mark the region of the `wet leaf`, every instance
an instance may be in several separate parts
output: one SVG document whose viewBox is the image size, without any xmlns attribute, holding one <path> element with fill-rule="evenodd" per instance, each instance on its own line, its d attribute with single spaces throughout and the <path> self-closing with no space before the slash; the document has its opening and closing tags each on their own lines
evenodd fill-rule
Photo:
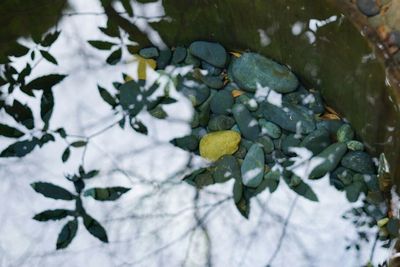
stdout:
<svg viewBox="0 0 400 267">
<path fill-rule="evenodd" d="M 79 140 L 81 141 L 76 141 L 70 144 L 70 146 L 78 148 L 79 147 L 81 147 L 86 146 L 87 142 L 88 141 Z"/>
<path fill-rule="evenodd" d="M 69 245 L 76 235 L 78 227 L 78 222 L 76 218 L 75 219 L 70 221 L 65 224 L 58 236 L 56 247 L 57 249 L 61 249 L 65 248 Z"/>
<path fill-rule="evenodd" d="M 54 106 L 54 98 L 53 94 L 51 90 L 47 90 L 49 91 L 43 91 L 43 93 L 41 99 L 41 109 L 40 113 L 42 120 L 44 123 L 44 129 L 48 129 L 49 125 L 49 122 L 53 112 Z"/>
<path fill-rule="evenodd" d="M 81 217 L 83 217 L 83 221 L 86 228 L 89 232 L 89 233 L 103 242 L 108 243 L 108 239 L 107 234 L 105 230 L 100 224 L 99 222 L 98 222 L 88 214 L 85 214 Z"/>
<path fill-rule="evenodd" d="M 44 58 L 49 62 L 54 64 L 57 65 L 58 65 L 58 63 L 54 56 L 52 55 L 48 52 L 44 50 L 40 50 L 40 52 L 43 57 Z"/>
<path fill-rule="evenodd" d="M 16 42 L 13 46 L 10 52 L 9 50 L 9 55 L 17 57 L 21 57 L 25 55 L 29 52 L 30 49 L 27 47 L 17 42 Z"/>
<path fill-rule="evenodd" d="M 40 44 L 45 47 L 48 47 L 52 45 L 58 38 L 60 34 L 60 31 L 54 31 L 56 32 L 49 33 L 44 37 Z"/>
<path fill-rule="evenodd" d="M 106 188 L 92 188 L 85 190 L 84 195 L 85 196 L 89 196 L 95 199 L 95 200 L 104 201 L 113 201 L 119 199 L 122 195 L 130 190 L 129 188 L 119 187 L 108 187 Z"/>
<path fill-rule="evenodd" d="M 43 182 L 36 182 L 31 184 L 31 186 L 36 192 L 41 194 L 48 198 L 63 200 L 71 200 L 75 199 L 75 196 L 67 190 L 59 186 L 55 185 L 51 183 Z"/>
<path fill-rule="evenodd" d="M 64 218 L 71 214 L 71 211 L 64 209 L 55 209 L 53 210 L 47 210 L 37 214 L 32 218 L 35 220 L 40 221 L 59 220 Z"/>
<path fill-rule="evenodd" d="M 33 129 L 34 127 L 34 120 L 33 115 L 31 110 L 27 105 L 23 105 L 22 103 L 15 99 L 12 106 L 5 106 L 5 111 L 11 116 L 18 122 L 22 123 L 25 127 L 29 129 Z"/>
<path fill-rule="evenodd" d="M 3 124 L 0 123 L 0 135 L 5 137 L 16 138 L 22 137 L 24 134 L 24 133 L 17 129 L 13 127 Z"/>
<path fill-rule="evenodd" d="M 108 42 L 109 41 L 93 40 L 89 40 L 88 43 L 92 46 L 100 50 L 110 50 L 114 45 L 118 45 L 116 43 Z"/>
<path fill-rule="evenodd" d="M 130 124 L 131 124 L 132 129 L 135 130 L 135 131 L 140 133 L 146 135 L 148 134 L 148 130 L 146 126 L 139 120 L 137 119 L 133 119 L 135 120 L 131 120 Z"/>
<path fill-rule="evenodd" d="M 71 151 L 69 147 L 67 147 L 64 151 L 61 158 L 62 158 L 62 162 L 65 162 L 69 159 Z"/>
<path fill-rule="evenodd" d="M 49 90 L 54 86 L 62 81 L 67 75 L 55 74 L 51 74 L 47 75 L 36 78 L 28 83 L 25 87 L 28 89 L 33 90 Z"/>
<path fill-rule="evenodd" d="M 39 140 L 36 138 L 31 139 L 33 140 L 27 140 L 19 141 L 10 145 L 0 153 L 0 157 L 22 157 L 30 153 L 35 147 L 38 143 Z"/>
<path fill-rule="evenodd" d="M 98 88 L 101 98 L 113 108 L 115 108 L 117 105 L 116 99 L 104 88 L 100 86 L 98 86 Z"/>
<path fill-rule="evenodd" d="M 121 60 L 122 54 L 122 50 L 123 49 L 119 48 L 117 49 L 111 53 L 107 59 L 106 60 L 107 63 L 111 65 L 115 65 Z"/>
</svg>

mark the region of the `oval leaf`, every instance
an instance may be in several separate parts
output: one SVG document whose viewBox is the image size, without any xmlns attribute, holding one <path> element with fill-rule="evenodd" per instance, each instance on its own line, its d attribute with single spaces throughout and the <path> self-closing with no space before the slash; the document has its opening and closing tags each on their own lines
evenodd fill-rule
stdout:
<svg viewBox="0 0 400 267">
<path fill-rule="evenodd" d="M 27 89 L 34 90 L 48 90 L 52 88 L 54 86 L 62 81 L 67 75 L 55 74 L 50 74 L 48 75 L 39 77 L 31 81 L 25 86 Z"/>
<path fill-rule="evenodd" d="M 61 249 L 65 248 L 69 245 L 76 235 L 78 227 L 78 223 L 77 219 L 74 219 L 65 224 L 58 236 L 56 247 L 57 249 Z"/>
<path fill-rule="evenodd" d="M 93 188 L 85 190 L 84 195 L 85 196 L 89 196 L 97 200 L 102 201 L 112 201 L 116 200 L 122 196 L 122 195 L 130 190 L 129 188 L 119 187 L 109 187 L 107 188 Z"/>
<path fill-rule="evenodd" d="M 71 193 L 65 189 L 56 185 L 50 183 L 44 182 L 36 182 L 31 184 L 32 188 L 37 192 L 49 198 L 64 200 L 71 200 L 75 199 L 75 196 Z"/>
<path fill-rule="evenodd" d="M 55 209 L 53 210 L 47 210 L 35 215 L 33 218 L 35 220 L 40 221 L 59 220 L 64 218 L 71 214 L 71 211 L 64 209 Z"/>
<path fill-rule="evenodd" d="M 109 50 L 115 45 L 117 45 L 114 43 L 105 41 L 95 40 L 89 40 L 88 43 L 92 46 L 100 50 Z"/>
<path fill-rule="evenodd" d="M 40 50 L 40 52 L 43 57 L 44 58 L 51 63 L 56 64 L 54 65 L 58 65 L 58 63 L 56 59 L 48 52 L 44 50 Z"/>
<path fill-rule="evenodd" d="M 98 222 L 88 214 L 84 214 L 83 217 L 83 221 L 86 228 L 89 232 L 89 233 L 103 242 L 108 243 L 108 239 L 107 234 L 104 228 L 101 226 L 99 222 Z"/>
<path fill-rule="evenodd" d="M 3 136 L 13 138 L 18 138 L 23 136 L 24 134 L 24 133 L 17 129 L 13 127 L 3 124 L 0 123 L 0 135 Z"/>
<path fill-rule="evenodd" d="M 38 143 L 39 139 L 35 138 L 31 140 L 29 140 L 19 141 L 10 145 L 4 150 L 0 153 L 0 157 L 22 157 L 30 153 L 35 147 Z"/>
</svg>

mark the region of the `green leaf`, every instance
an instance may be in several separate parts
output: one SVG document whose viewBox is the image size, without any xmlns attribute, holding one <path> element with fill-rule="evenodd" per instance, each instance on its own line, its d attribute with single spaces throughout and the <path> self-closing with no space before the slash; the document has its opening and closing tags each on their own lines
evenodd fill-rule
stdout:
<svg viewBox="0 0 400 267">
<path fill-rule="evenodd" d="M 3 124 L 0 123 L 0 135 L 3 136 L 13 138 L 18 138 L 23 136 L 24 134 L 24 133 L 17 129 L 13 127 Z"/>
<path fill-rule="evenodd" d="M 62 81 L 67 75 L 55 74 L 50 74 L 48 75 L 39 77 L 29 82 L 25 87 L 31 90 L 49 90 L 54 86 Z"/>
<path fill-rule="evenodd" d="M 72 212 L 68 210 L 64 209 L 56 209 L 52 210 L 47 210 L 37 214 L 32 218 L 35 220 L 40 221 L 59 220 L 64 218 L 71 214 Z"/>
<path fill-rule="evenodd" d="M 135 130 L 135 131 L 140 133 L 146 135 L 148 134 L 148 130 L 146 126 L 139 120 L 137 119 L 132 119 L 134 120 L 130 120 L 130 124 L 133 130 Z"/>
<path fill-rule="evenodd" d="M 11 116 L 18 122 L 22 123 L 25 127 L 29 129 L 33 129 L 34 127 L 34 120 L 32 112 L 30 108 L 26 105 L 24 105 L 17 100 L 14 100 L 13 105 L 11 106 L 5 106 L 5 111 Z"/>
<path fill-rule="evenodd" d="M 36 182 L 31 184 L 32 187 L 36 192 L 41 194 L 49 198 L 64 200 L 71 200 L 75 199 L 75 196 L 71 193 L 65 189 L 59 186 L 55 185 L 51 183 L 43 182 Z"/>
<path fill-rule="evenodd" d="M 119 199 L 122 195 L 130 190 L 129 188 L 119 187 L 109 187 L 107 188 L 92 188 L 85 190 L 84 195 L 85 196 L 89 196 L 95 199 L 95 200 L 104 201 L 113 201 Z"/>
<path fill-rule="evenodd" d="M 84 179 L 90 179 L 98 175 L 100 171 L 98 170 L 94 170 L 90 171 L 86 173 L 81 174 L 81 178 Z"/>
<path fill-rule="evenodd" d="M 23 83 L 24 83 L 25 78 L 31 74 L 31 71 L 32 69 L 29 63 L 27 63 L 24 69 L 19 73 L 18 78 L 18 82 Z"/>
<path fill-rule="evenodd" d="M 114 45 L 118 45 L 115 43 L 110 42 L 106 41 L 94 40 L 89 40 L 88 43 L 92 46 L 100 50 L 110 50 Z"/>
<path fill-rule="evenodd" d="M 64 128 L 60 128 L 55 131 L 60 135 L 61 138 L 66 138 L 67 136 L 67 134 Z"/>
<path fill-rule="evenodd" d="M 44 58 L 51 63 L 56 64 L 54 65 L 58 65 L 58 63 L 54 56 L 52 56 L 49 52 L 44 50 L 40 50 L 40 52 L 43 57 Z"/>
<path fill-rule="evenodd" d="M 43 39 L 40 44 L 44 47 L 48 47 L 52 45 L 58 38 L 60 34 L 60 31 L 56 31 L 52 33 L 48 33 Z"/>
<path fill-rule="evenodd" d="M 143 108 L 145 103 L 145 99 L 143 99 L 143 97 L 139 84 L 135 81 L 132 80 L 127 82 L 121 86 L 120 87 L 119 102 L 124 110 L 125 110 L 129 111 L 130 116 L 133 117 L 137 115 L 142 109 Z"/>
<path fill-rule="evenodd" d="M 120 35 L 119 29 L 118 26 L 109 19 L 107 22 L 107 23 L 106 27 L 99 27 L 100 30 L 105 34 L 111 37 L 119 37 Z"/>
<path fill-rule="evenodd" d="M 62 158 L 62 162 L 65 162 L 69 159 L 71 151 L 69 147 L 67 147 L 64 151 L 61 158 Z"/>
<path fill-rule="evenodd" d="M 0 157 L 22 157 L 30 153 L 34 149 L 37 144 L 38 146 L 38 139 L 36 138 L 31 139 L 33 140 L 29 140 L 19 141 L 10 145 L 4 150 L 0 153 Z"/>
<path fill-rule="evenodd" d="M 49 121 L 52 115 L 54 107 L 54 98 L 53 94 L 51 90 L 47 90 L 49 91 L 43 91 L 43 93 L 41 99 L 41 109 L 40 114 L 43 121 L 45 125 L 44 128 L 45 130 L 48 129 L 49 123 Z"/>
<path fill-rule="evenodd" d="M 40 138 L 39 142 L 39 146 L 41 147 L 45 144 L 51 141 L 53 141 L 54 143 L 55 139 L 54 136 L 51 134 L 47 133 L 45 134 Z"/>
<path fill-rule="evenodd" d="M 290 180 L 294 178 L 286 178 L 284 175 L 284 179 L 287 184 L 288 184 L 289 188 L 301 196 L 312 201 L 317 202 L 319 201 L 317 196 L 310 186 L 303 181 L 302 182 L 301 178 L 297 177 L 296 180 L 298 180 L 295 185 L 293 185 L 293 181 Z M 293 177 L 295 177 L 294 174 Z"/>
<path fill-rule="evenodd" d="M 168 117 L 168 115 L 164 109 L 159 105 L 154 108 L 150 110 L 148 110 L 149 114 L 154 117 L 158 119 L 164 119 Z"/>
<path fill-rule="evenodd" d="M 26 55 L 29 51 L 30 49 L 27 47 L 17 42 L 12 46 L 12 48 L 8 54 L 16 57 L 20 57 Z"/>
<path fill-rule="evenodd" d="M 58 251 L 58 249 L 63 249 L 67 247 L 69 245 L 76 235 L 78 227 L 78 222 L 76 218 L 75 219 L 70 221 L 65 224 L 58 236 L 56 247 Z"/>
<path fill-rule="evenodd" d="M 131 0 L 121 0 L 121 2 L 125 10 L 130 17 L 134 17 L 132 16 L 134 15 L 131 3 Z"/>
<path fill-rule="evenodd" d="M 89 232 L 89 233 L 103 242 L 108 243 L 108 239 L 107 234 L 105 230 L 100 224 L 99 222 L 98 222 L 88 214 L 83 214 L 83 221 L 86 228 Z"/>
<path fill-rule="evenodd" d="M 118 49 L 112 52 L 106 60 L 107 63 L 111 65 L 115 65 L 121 60 L 122 54 L 122 50 L 123 49 L 119 48 Z"/>
<path fill-rule="evenodd" d="M 114 108 L 118 105 L 117 104 L 115 97 L 110 94 L 106 89 L 100 86 L 98 86 L 98 88 L 100 95 L 103 100 Z"/>
<path fill-rule="evenodd" d="M 77 147 L 75 148 L 86 146 L 87 142 L 88 141 L 79 140 L 81 141 L 76 141 L 70 144 L 72 147 Z"/>
<path fill-rule="evenodd" d="M 247 219 L 249 218 L 250 208 L 250 201 L 244 197 L 242 197 L 239 202 L 235 203 L 236 206 L 238 210 L 243 217 Z"/>
</svg>

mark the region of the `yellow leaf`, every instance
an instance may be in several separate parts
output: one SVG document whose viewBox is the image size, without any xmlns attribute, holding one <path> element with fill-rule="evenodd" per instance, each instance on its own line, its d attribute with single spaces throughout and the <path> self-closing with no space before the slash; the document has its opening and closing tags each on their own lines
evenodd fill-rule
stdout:
<svg viewBox="0 0 400 267">
<path fill-rule="evenodd" d="M 210 133 L 202 137 L 199 145 L 200 155 L 205 158 L 211 161 L 215 161 L 219 159 L 222 155 L 231 155 L 237 151 L 241 138 L 240 134 L 234 131 L 229 130 L 227 131 L 219 131 Z"/>
<path fill-rule="evenodd" d="M 234 98 L 235 98 L 243 94 L 244 94 L 244 92 L 240 90 L 236 89 L 231 92 L 231 93 Z"/>
<path fill-rule="evenodd" d="M 153 69 L 157 68 L 156 67 L 156 61 L 152 59 L 146 59 L 138 55 L 135 55 L 136 59 L 138 62 L 138 76 L 139 80 L 146 80 L 146 74 L 147 66 L 148 66 Z"/>
<path fill-rule="evenodd" d="M 239 58 L 241 55 L 241 53 L 233 51 L 229 52 L 231 54 L 235 57 Z"/>
</svg>

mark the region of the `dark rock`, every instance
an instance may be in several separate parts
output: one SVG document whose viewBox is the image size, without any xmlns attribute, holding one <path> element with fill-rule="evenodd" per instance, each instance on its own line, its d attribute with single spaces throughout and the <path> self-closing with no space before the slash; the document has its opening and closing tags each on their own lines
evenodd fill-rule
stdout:
<svg viewBox="0 0 400 267">
<path fill-rule="evenodd" d="M 375 0 L 357 0 L 356 2 L 357 6 L 364 15 L 369 16 L 374 16 L 380 13 L 380 9 L 378 5 Z"/>
<path fill-rule="evenodd" d="M 216 93 L 213 97 L 210 103 L 211 107 L 211 111 L 216 114 L 219 114 L 224 115 L 229 114 L 231 110 L 234 103 L 234 99 L 230 93 L 224 90 L 221 90 Z"/>
<path fill-rule="evenodd" d="M 223 68 L 225 65 L 227 59 L 227 55 L 226 51 L 224 47 L 218 43 L 215 43 L 203 41 L 195 41 L 190 45 L 189 50 L 191 54 L 200 59 L 203 60 L 212 65 L 219 68 Z"/>
<path fill-rule="evenodd" d="M 211 131 L 218 131 L 227 130 L 231 129 L 234 124 L 235 124 L 235 120 L 231 117 L 224 115 L 217 115 L 210 119 L 208 126 L 208 129 Z"/>
<path fill-rule="evenodd" d="M 232 112 L 236 122 L 243 136 L 247 139 L 254 141 L 260 136 L 260 128 L 258 124 L 258 121 L 252 117 L 250 112 L 248 111 L 244 105 L 240 104 L 235 104 L 232 109 Z"/>
<path fill-rule="evenodd" d="M 342 165 L 347 168 L 359 173 L 366 174 L 374 174 L 376 173 L 376 169 L 371 157 L 371 156 L 364 152 L 360 151 L 349 151 L 343 158 L 341 162 Z"/>
</svg>

